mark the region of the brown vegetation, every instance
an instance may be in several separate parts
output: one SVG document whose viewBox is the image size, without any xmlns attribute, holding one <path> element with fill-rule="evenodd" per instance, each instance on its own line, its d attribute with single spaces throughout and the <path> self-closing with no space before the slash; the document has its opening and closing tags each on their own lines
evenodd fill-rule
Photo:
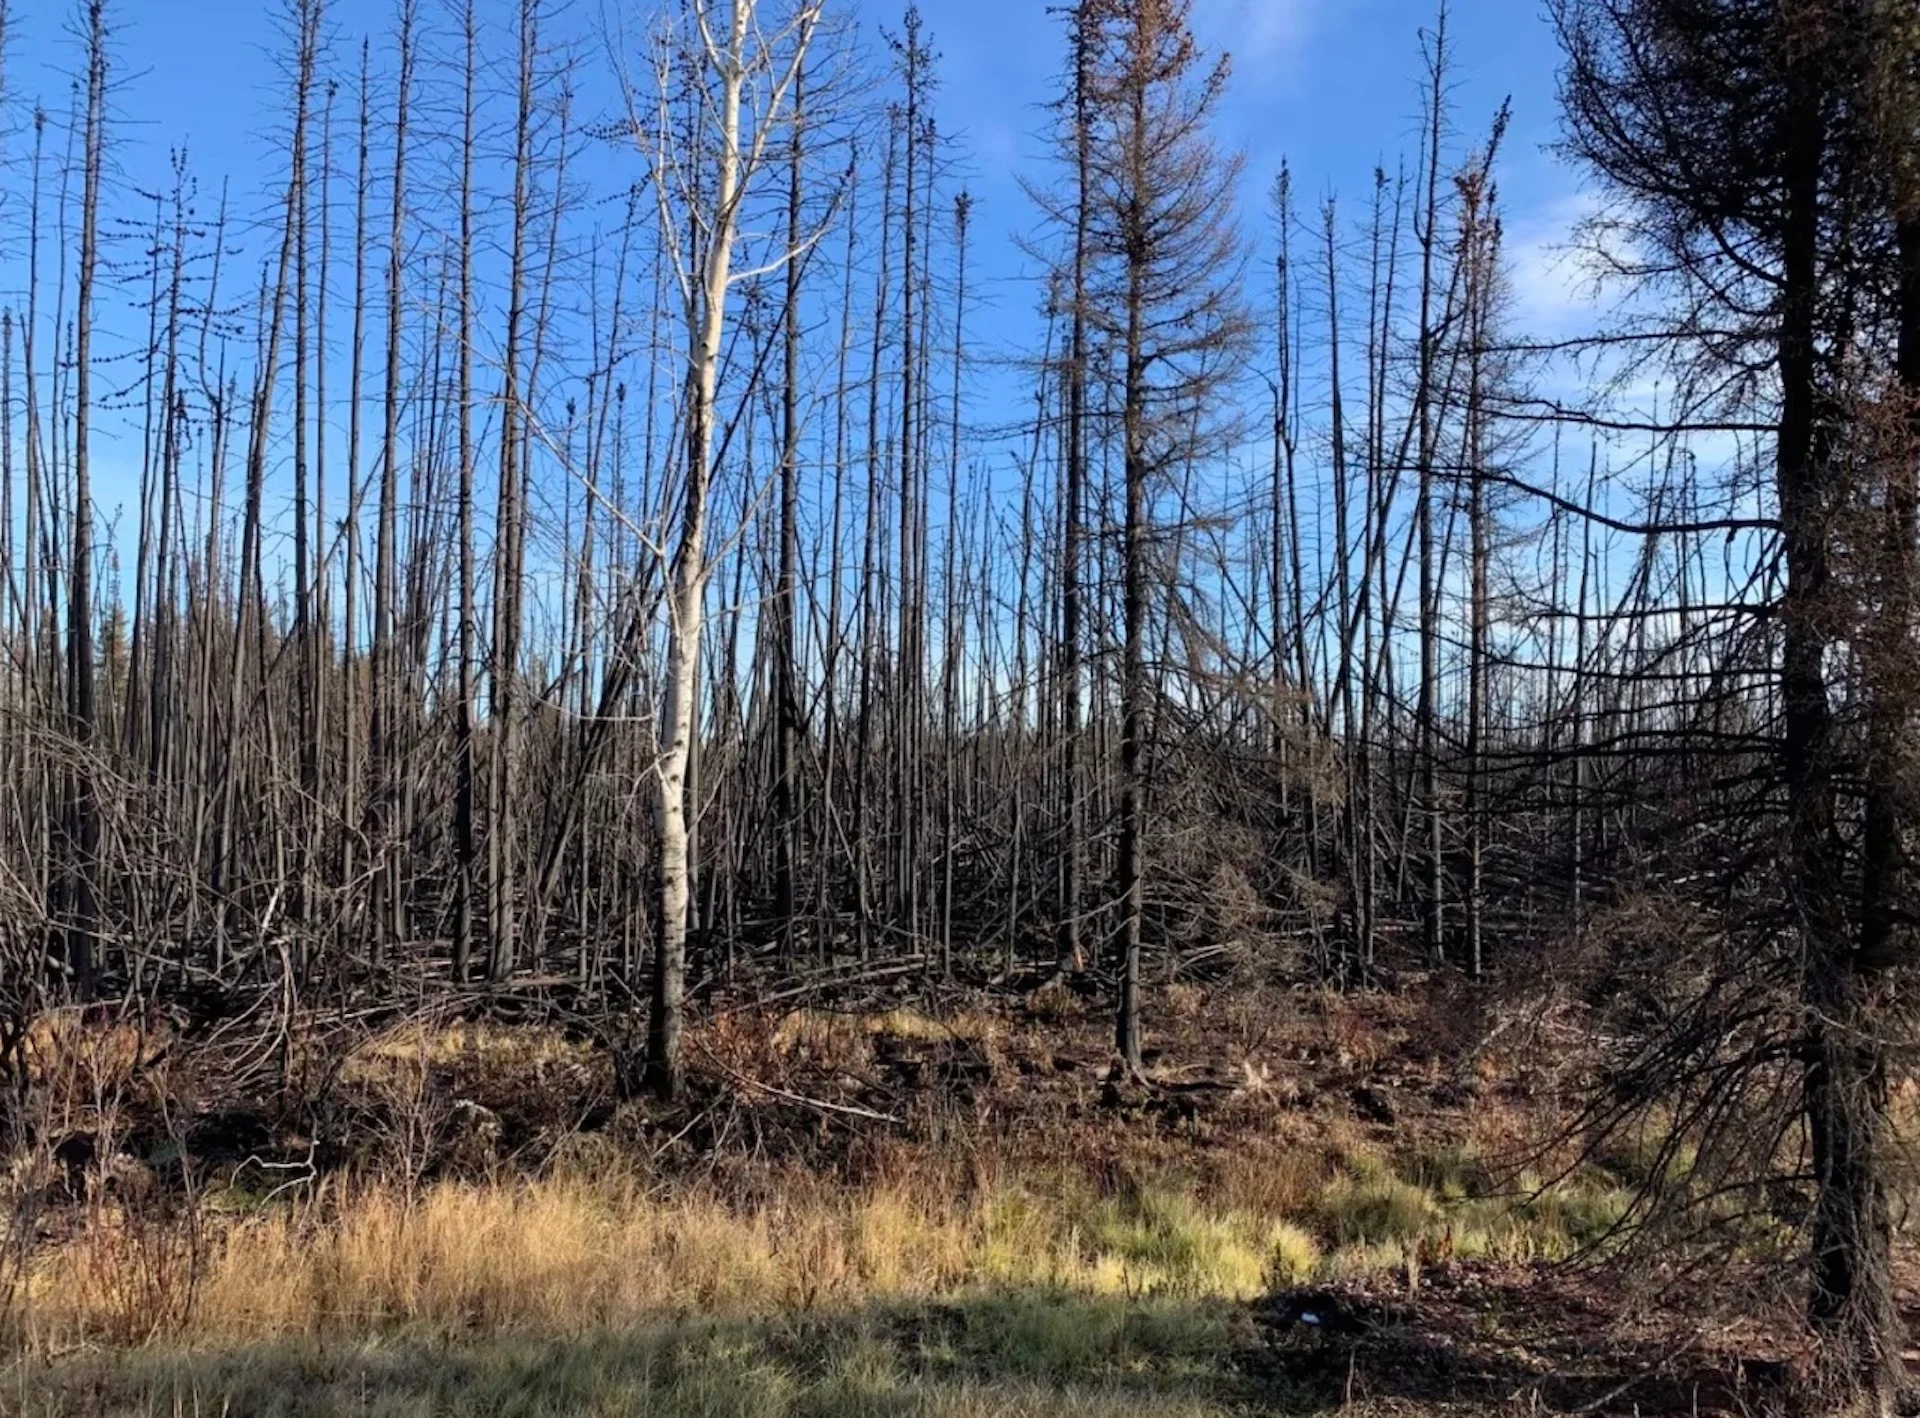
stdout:
<svg viewBox="0 0 1920 1418">
<path fill-rule="evenodd" d="M 1748 1302 L 1662 1264 L 1690 1304 L 1657 1295 L 1644 1268 L 1559 1272 L 1550 1262 L 1606 1253 L 1654 1154 L 1585 1159 L 1563 1128 L 1578 1070 L 1542 1066 L 1592 1046 L 1540 1021 L 1538 1002 L 1479 999 L 1486 1019 L 1434 1050 L 1427 1011 L 1391 997 L 1177 988 L 1147 1088 L 1107 1073 L 1104 1011 L 1073 996 L 903 1003 L 876 1010 L 726 1010 L 690 1029 L 689 1093 L 675 1108 L 620 1096 L 606 1048 L 562 1027 L 414 1018 L 346 1033 L 303 1020 L 304 1076 L 328 1081 L 293 1107 L 277 1089 L 216 1091 L 217 1049 L 66 1012 L 42 1021 L 28 1104 L 46 1123 L 8 1182 L 9 1214 L 31 1219 L 0 1305 L 16 1353 L 0 1406 L 26 1413 L 143 1412 L 178 1401 L 237 1412 L 351 1413 L 354 1387 L 403 1413 L 441 1403 L 504 1411 L 711 1412 L 710 1384 L 771 1411 L 886 1412 L 1217 1413 L 1273 1401 L 1383 1412 L 1444 1397 L 1494 1411 L 1518 1393 L 1623 1412 L 1739 1411 L 1800 1352 Z M 1766 1234 L 1749 1230 L 1739 1265 L 1759 1280 L 1776 1273 Z M 271 1399 L 294 1371 L 311 1376 L 310 1392 Z"/>
</svg>

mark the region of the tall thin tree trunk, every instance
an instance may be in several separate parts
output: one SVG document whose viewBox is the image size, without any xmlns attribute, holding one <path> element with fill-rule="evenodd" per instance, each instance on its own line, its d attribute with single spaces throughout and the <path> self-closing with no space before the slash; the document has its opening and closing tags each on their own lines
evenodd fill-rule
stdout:
<svg viewBox="0 0 1920 1418">
<path fill-rule="evenodd" d="M 1116 1048 L 1125 1067 L 1136 1076 L 1143 1072 L 1139 1015 L 1139 982 L 1144 913 L 1145 781 L 1143 758 L 1148 689 L 1145 650 L 1149 553 L 1146 349 L 1144 289 L 1147 253 L 1141 197 L 1134 195 L 1126 214 L 1130 267 L 1125 273 L 1123 434 L 1125 512 L 1121 555 L 1123 638 L 1121 673 L 1120 803 L 1116 891 L 1120 912 L 1117 953 L 1120 970 L 1116 1015 Z M 1129 98 L 1130 156 L 1136 195 L 1145 185 L 1144 165 L 1149 136 L 1146 85 L 1136 80 Z"/>
<path fill-rule="evenodd" d="M 397 529 L 400 469 L 400 430 L 406 222 L 406 162 L 418 0 L 400 0 L 396 105 L 389 215 L 383 437 L 376 530 L 371 702 L 372 714 L 368 754 L 374 811 L 372 845 L 375 856 L 369 953 L 376 966 L 384 961 L 387 947 L 403 944 L 407 934 L 407 908 L 403 886 L 403 790 L 398 752 L 402 652 L 396 640 L 398 558 Z"/>
<path fill-rule="evenodd" d="M 1083 965 L 1082 937 L 1084 848 L 1082 663 L 1081 658 L 1084 613 L 1081 577 L 1083 565 L 1082 529 L 1085 521 L 1087 425 L 1087 288 L 1091 215 L 1090 166 L 1092 141 L 1089 84 L 1094 19 L 1087 0 L 1081 0 L 1070 20 L 1069 40 L 1073 65 L 1074 185 L 1074 223 L 1065 398 L 1064 500 L 1060 576 L 1061 615 L 1058 678 L 1061 702 L 1063 832 L 1061 846 L 1056 968 L 1064 976 L 1078 971 Z"/>
<path fill-rule="evenodd" d="M 785 955 L 793 957 L 797 898 L 799 813 L 796 777 L 801 733 L 800 689 L 798 679 L 799 612 L 797 590 L 799 487 L 799 382 L 801 261 L 787 261 L 784 312 L 784 365 L 781 402 L 780 512 L 776 609 L 776 757 L 775 774 L 776 852 L 775 924 Z M 796 253 L 802 244 L 802 188 L 804 141 L 802 75 L 795 82 L 788 161 L 787 247 Z"/>
<path fill-rule="evenodd" d="M 473 506 L 475 449 L 473 439 L 473 176 L 475 145 L 477 53 L 477 16 L 473 0 L 467 0 L 463 12 L 464 75 L 460 183 L 457 431 L 459 544 L 458 645 L 454 822 L 455 853 L 452 967 L 454 982 L 463 984 L 469 975 L 473 944 L 476 853 L 474 824 L 476 583 Z"/>
<path fill-rule="evenodd" d="M 1435 387 L 1438 334 L 1434 307 L 1440 151 L 1445 97 L 1447 8 L 1443 1 L 1428 57 L 1429 80 L 1424 177 L 1423 223 L 1416 234 L 1421 248 L 1420 306 L 1415 397 L 1418 428 L 1418 491 L 1420 684 L 1418 701 L 1416 753 L 1421 777 L 1420 798 L 1425 829 L 1423 913 L 1423 942 L 1428 961 L 1438 963 L 1445 957 L 1444 874 L 1442 807 L 1439 798 L 1437 700 L 1439 672 L 1440 586 L 1433 527 L 1437 474 Z"/>
<path fill-rule="evenodd" d="M 88 0 L 86 11 L 88 68 L 83 146 L 83 190 L 74 346 L 74 423 L 72 457 L 73 486 L 67 635 L 68 721 L 74 756 L 67 769 L 67 798 L 64 815 L 68 870 L 66 960 L 75 993 L 84 1000 L 93 996 L 100 913 L 98 877 L 101 831 L 94 766 L 95 704 L 92 585 L 93 539 L 90 467 L 92 394 L 91 367 L 100 198 L 105 159 L 105 112 L 108 66 L 105 0 Z"/>
<path fill-rule="evenodd" d="M 347 507 L 344 527 L 345 561 L 343 580 L 343 707 L 341 733 L 344 797 L 342 818 L 347 830 L 341 833 L 340 880 L 349 890 L 357 889 L 359 867 L 354 845 L 368 825 L 361 819 L 367 786 L 362 782 L 360 717 L 359 600 L 361 574 L 360 512 L 364 484 L 361 474 L 362 410 L 367 292 L 366 252 L 370 171 L 370 41 L 363 41 L 361 49 L 354 241 L 354 287 L 348 389 Z M 364 920 L 371 935 L 378 925 L 360 914 L 342 912 L 343 925 Z"/>
</svg>

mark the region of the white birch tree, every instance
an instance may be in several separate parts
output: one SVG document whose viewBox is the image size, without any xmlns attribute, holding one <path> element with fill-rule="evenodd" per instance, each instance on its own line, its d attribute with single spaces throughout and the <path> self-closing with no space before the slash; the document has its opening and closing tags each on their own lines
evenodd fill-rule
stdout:
<svg viewBox="0 0 1920 1418">
<path fill-rule="evenodd" d="M 661 247 L 669 255 L 683 315 L 686 341 L 682 420 L 686 457 L 676 513 L 668 518 L 673 544 L 665 597 L 666 655 L 655 777 L 658 835 L 659 918 L 647 1046 L 647 1077 L 656 1094 L 671 1100 L 681 1088 L 680 1032 L 692 875 L 688 779 L 698 721 L 697 682 L 709 574 L 710 494 L 718 471 L 715 442 L 723 343 L 732 288 L 780 269 L 805 248 L 783 238 L 757 265 L 743 259 L 742 213 L 779 148 L 774 140 L 791 118 L 793 95 L 827 0 L 791 0 L 780 20 L 769 23 L 763 0 L 684 0 L 655 47 L 655 121 L 633 126 L 648 144 Z M 688 109 L 674 112 L 689 83 L 693 89 Z"/>
</svg>

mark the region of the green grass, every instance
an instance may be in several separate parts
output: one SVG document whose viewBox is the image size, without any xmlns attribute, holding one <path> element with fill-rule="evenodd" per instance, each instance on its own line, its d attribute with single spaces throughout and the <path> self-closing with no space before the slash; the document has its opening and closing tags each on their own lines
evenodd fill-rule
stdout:
<svg viewBox="0 0 1920 1418">
<path fill-rule="evenodd" d="M 1324 1266 L 1337 1273 L 1363 1273 L 1401 1266 L 1422 1255 L 1463 1259 L 1558 1260 L 1607 1241 L 1631 1206 L 1632 1194 L 1603 1173 L 1583 1175 L 1547 1188 L 1522 1175 L 1499 1190 L 1466 1152 L 1448 1152 L 1417 1160 L 1407 1169 L 1417 1180 L 1407 1180 L 1376 1158 L 1361 1158 L 1325 1189 L 1312 1210 L 1315 1227 L 1334 1249 Z"/>
<path fill-rule="evenodd" d="M 1440 1201 L 1426 1188 L 1398 1177 L 1382 1168 L 1363 1166 L 1334 1182 L 1321 1197 L 1316 1208 L 1317 1218 L 1331 1240 L 1338 1245 L 1409 1245 L 1440 1231 L 1446 1216 Z"/>
<path fill-rule="evenodd" d="M 1191 1297 L 1215 1295 L 1248 1298 L 1274 1286 L 1307 1279 L 1318 1266 L 1319 1253 L 1312 1239 L 1294 1225 L 1241 1213 L 1207 1210 L 1188 1192 L 1163 1187 L 1139 1189 L 1098 1204 L 1085 1228 L 1090 1253 L 1120 1267 L 1123 1290 Z"/>
</svg>

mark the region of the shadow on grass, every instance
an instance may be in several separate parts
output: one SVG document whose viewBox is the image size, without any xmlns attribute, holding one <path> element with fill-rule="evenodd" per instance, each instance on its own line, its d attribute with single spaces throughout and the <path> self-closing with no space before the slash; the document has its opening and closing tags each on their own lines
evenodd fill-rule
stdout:
<svg viewBox="0 0 1920 1418">
<path fill-rule="evenodd" d="M 1294 1412 L 1592 1414 L 1615 1418 L 1698 1418 L 1711 1414 L 1751 1418 L 1788 1411 L 1793 1399 L 1794 1367 L 1763 1333 L 1700 1322 L 1707 1317 L 1678 1302 L 1649 1314 L 1624 1307 L 1619 1293 L 1574 1274 L 1543 1268 L 1464 1268 L 1430 1277 L 1414 1297 L 1359 1290 L 1307 1287 L 1273 1297 L 1254 1309 L 1266 1341 L 1247 1350 L 1247 1382 L 1287 1396 Z"/>
<path fill-rule="evenodd" d="M 575 1334 L 398 1330 L 371 1336 L 286 1339 L 239 1346 L 102 1351 L 0 1370 L 0 1415 L 10 1418 L 466 1418 L 1043 1418 L 1221 1418 L 1258 1413 L 1370 1415 L 1564 1413 L 1663 1415 L 1770 1412 L 1778 1395 L 1770 1365 L 1751 1365 L 1728 1354 L 1657 1357 L 1652 1334 L 1624 1335 L 1610 1322 L 1605 1299 L 1483 1287 L 1457 1295 L 1442 1281 L 1411 1303 L 1361 1302 L 1333 1291 L 1301 1291 L 1254 1304 L 1024 1289 L 977 1293 L 952 1300 L 750 1318 L 649 1316 L 622 1330 Z M 1297 1322 L 1303 1299 L 1323 1317 L 1310 1330 Z"/>
<path fill-rule="evenodd" d="M 1272 1409 L 1273 1398 L 1240 1361 L 1258 1341 L 1247 1307 L 1231 1304 L 1015 1290 L 934 1303 L 757 1319 L 655 1318 L 623 1331 L 564 1337 L 507 1333 L 392 1333 L 375 1338 L 282 1340 L 250 1346 L 95 1353 L 3 1372 L 0 1413 L 25 1418 L 222 1415 L 232 1418 L 430 1418 L 474 1414 L 507 1418 L 622 1417 L 883 1418 L 920 1414 L 940 1418 L 1205 1418 Z"/>
</svg>

